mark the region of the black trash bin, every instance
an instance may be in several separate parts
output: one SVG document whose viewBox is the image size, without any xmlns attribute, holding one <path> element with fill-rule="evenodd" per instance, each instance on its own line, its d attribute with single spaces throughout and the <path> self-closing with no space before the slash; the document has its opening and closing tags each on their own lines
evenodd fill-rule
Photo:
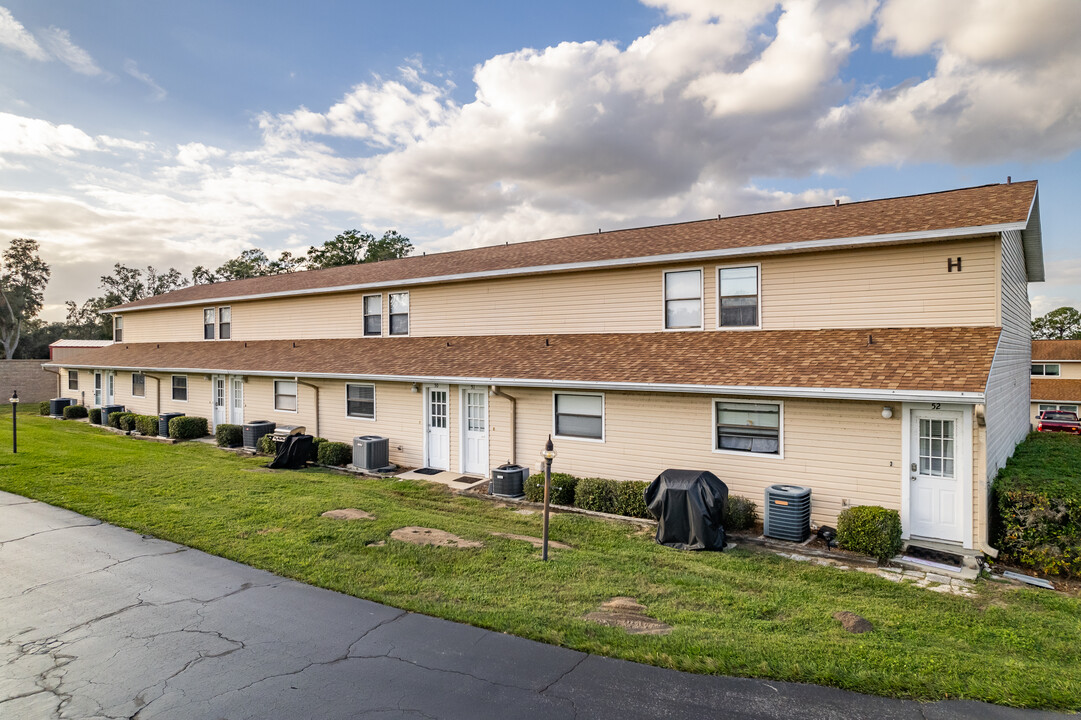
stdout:
<svg viewBox="0 0 1081 720">
<path fill-rule="evenodd" d="M 158 431 L 158 435 L 162 437 L 169 437 L 169 430 L 168 426 L 171 419 L 175 417 L 181 417 L 185 415 L 184 413 L 165 413 L 159 415 Z"/>
<path fill-rule="evenodd" d="M 725 544 L 725 535 L 723 519 L 728 496 L 728 488 L 717 476 L 707 471 L 668 469 L 661 473 L 645 490 L 644 499 L 649 510 L 658 521 L 657 542 L 673 548 L 691 550 L 722 550 Z"/>
</svg>

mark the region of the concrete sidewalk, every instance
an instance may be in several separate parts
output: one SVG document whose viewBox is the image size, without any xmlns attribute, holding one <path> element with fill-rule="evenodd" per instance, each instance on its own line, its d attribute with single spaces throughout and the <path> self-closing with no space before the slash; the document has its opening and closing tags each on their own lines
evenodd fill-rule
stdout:
<svg viewBox="0 0 1081 720">
<path fill-rule="evenodd" d="M 683 718 L 794 719 L 1061 718 L 1058 714 L 1020 711 L 967 701 L 921 704 L 808 685 L 689 674 L 595 656 L 407 612 L 298 583 L 172 543 L 152 539 L 67 511 L 0 491 L 0 718 L 323 718 Z"/>
</svg>

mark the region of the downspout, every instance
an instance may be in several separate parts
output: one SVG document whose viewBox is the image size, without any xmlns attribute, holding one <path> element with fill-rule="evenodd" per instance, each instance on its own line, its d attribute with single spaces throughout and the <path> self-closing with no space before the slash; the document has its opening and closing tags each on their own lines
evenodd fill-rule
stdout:
<svg viewBox="0 0 1081 720">
<path fill-rule="evenodd" d="M 510 428 L 511 449 L 508 461 L 511 464 L 516 464 L 516 398 L 507 394 L 500 390 L 496 385 L 490 386 L 490 395 L 503 398 L 509 401 L 511 405 Z"/>
<path fill-rule="evenodd" d="M 978 539 L 979 549 L 985 554 L 993 559 L 998 557 L 999 551 L 991 546 L 988 541 L 989 526 L 988 517 L 991 511 L 989 506 L 987 490 L 990 479 L 986 477 L 987 460 L 986 455 L 986 410 L 985 405 L 975 405 L 974 412 L 976 421 L 979 456 L 984 467 L 984 476 L 977 488 L 977 500 L 981 511 L 978 526 Z"/>
<path fill-rule="evenodd" d="M 160 378 L 152 374 L 144 373 L 144 376 L 154 380 L 156 384 L 155 399 L 155 414 L 160 416 Z"/>
<path fill-rule="evenodd" d="M 311 383 L 295 378 L 298 385 L 312 388 L 314 390 L 315 402 L 315 415 L 314 436 L 319 438 L 319 387 Z"/>
</svg>

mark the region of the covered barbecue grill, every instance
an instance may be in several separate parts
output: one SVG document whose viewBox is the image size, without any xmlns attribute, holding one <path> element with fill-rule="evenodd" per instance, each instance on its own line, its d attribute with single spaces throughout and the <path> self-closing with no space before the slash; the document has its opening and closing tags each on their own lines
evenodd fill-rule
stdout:
<svg viewBox="0 0 1081 720">
<path fill-rule="evenodd" d="M 728 496 L 728 488 L 717 476 L 707 471 L 669 469 L 662 472 L 645 490 L 644 499 L 649 510 L 658 521 L 656 539 L 658 543 L 679 549 L 696 550 L 722 550 L 725 544 L 725 532 L 723 526 L 723 518 Z"/>
</svg>

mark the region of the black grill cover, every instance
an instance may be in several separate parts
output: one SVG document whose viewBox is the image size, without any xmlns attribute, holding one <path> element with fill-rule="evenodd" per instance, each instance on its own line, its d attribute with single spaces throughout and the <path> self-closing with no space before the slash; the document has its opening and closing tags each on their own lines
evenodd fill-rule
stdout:
<svg viewBox="0 0 1081 720">
<path fill-rule="evenodd" d="M 289 435 L 283 442 L 278 445 L 276 456 L 267 467 L 278 469 L 297 469 L 305 467 L 310 454 L 314 436 L 305 434 Z"/>
<path fill-rule="evenodd" d="M 725 544 L 725 532 L 723 526 L 724 511 L 728 496 L 728 488 L 717 476 L 707 471 L 669 469 L 662 472 L 645 490 L 644 499 L 649 510 L 658 520 L 656 539 L 658 543 L 679 549 L 694 550 L 722 550 Z"/>
</svg>

